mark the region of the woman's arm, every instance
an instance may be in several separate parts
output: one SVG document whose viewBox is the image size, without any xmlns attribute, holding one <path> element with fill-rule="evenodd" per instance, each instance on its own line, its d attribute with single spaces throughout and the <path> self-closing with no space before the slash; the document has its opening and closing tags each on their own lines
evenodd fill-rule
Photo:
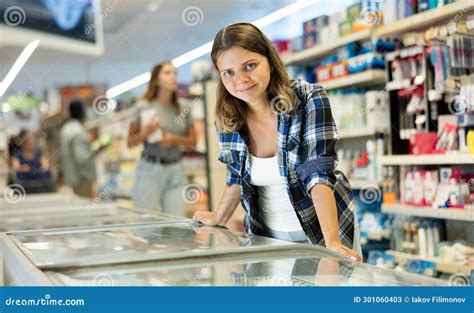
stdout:
<svg viewBox="0 0 474 313">
<path fill-rule="evenodd" d="M 17 172 L 20 172 L 21 170 L 21 164 L 19 159 L 15 157 L 12 157 L 11 160 L 12 165 L 12 169 Z"/>
<path fill-rule="evenodd" d="M 306 121 L 303 136 L 303 142 L 306 153 L 306 161 L 296 170 L 305 186 L 308 194 L 312 199 L 325 241 L 326 247 L 341 253 L 349 257 L 353 257 L 357 260 L 361 260 L 359 255 L 343 245 L 341 239 L 337 205 L 334 193 L 337 180 L 335 173 L 337 158 L 335 147 L 338 137 L 335 123 L 332 114 L 328 97 L 326 91 L 321 88 L 309 91 L 307 101 L 305 104 Z"/>
<path fill-rule="evenodd" d="M 229 220 L 235 211 L 240 201 L 240 185 L 234 184 L 230 186 L 226 185 L 217 210 L 216 212 L 207 212 L 199 211 L 194 214 L 193 219 L 201 222 L 206 225 L 225 225 Z"/>
<path fill-rule="evenodd" d="M 143 143 L 159 126 L 159 122 L 157 118 L 148 123 L 142 127 L 141 122 L 134 122 L 130 123 L 128 134 L 127 143 L 127 147 L 131 148 Z"/>
<path fill-rule="evenodd" d="M 311 194 L 323 235 L 326 247 L 341 253 L 352 258 L 357 261 L 361 260 L 360 256 L 357 253 L 343 245 L 340 239 L 336 202 L 333 190 L 328 186 L 321 184 L 317 184 L 311 189 Z"/>
<path fill-rule="evenodd" d="M 43 155 L 41 157 L 41 162 L 40 160 L 41 166 L 41 170 L 44 172 L 48 171 L 50 168 L 50 164 L 47 158 Z"/>
</svg>

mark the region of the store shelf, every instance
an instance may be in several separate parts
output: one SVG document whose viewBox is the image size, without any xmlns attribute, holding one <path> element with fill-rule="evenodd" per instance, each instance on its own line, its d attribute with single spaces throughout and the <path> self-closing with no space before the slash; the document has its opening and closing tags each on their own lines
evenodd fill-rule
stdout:
<svg viewBox="0 0 474 313">
<path fill-rule="evenodd" d="M 373 180 L 354 179 L 349 179 L 352 189 L 356 189 L 356 190 L 368 188 L 369 187 L 380 186 L 381 183 L 377 181 Z"/>
<path fill-rule="evenodd" d="M 474 270 L 474 266 L 470 266 L 458 263 L 451 263 L 445 262 L 436 257 L 434 258 L 423 257 L 419 256 L 391 250 L 388 250 L 384 253 L 394 256 L 398 263 L 405 264 L 409 260 L 424 260 L 429 262 L 433 262 L 436 266 L 436 270 L 441 272 L 454 274 L 462 272 L 466 275 L 470 275 L 471 270 Z"/>
<path fill-rule="evenodd" d="M 353 42 L 397 35 L 410 31 L 423 28 L 428 27 L 437 22 L 445 20 L 467 10 L 472 10 L 472 5 L 467 1 L 460 1 L 455 3 L 449 4 L 437 9 L 434 9 L 408 17 L 385 26 L 380 26 L 374 29 L 368 29 L 358 32 L 349 35 L 324 44 L 320 44 L 314 47 L 295 53 L 285 55 L 283 58 L 284 63 L 288 65 L 293 64 L 304 64 L 333 53 L 335 49 Z"/>
<path fill-rule="evenodd" d="M 355 129 L 342 129 L 338 130 L 339 135 L 339 139 L 347 139 L 363 137 L 373 136 L 378 133 L 386 133 L 387 131 L 386 129 L 366 128 L 357 128 Z"/>
<path fill-rule="evenodd" d="M 381 70 L 370 70 L 367 71 L 343 77 L 338 78 L 320 83 L 327 90 L 346 87 L 357 86 L 361 87 L 364 86 L 372 86 L 385 83 L 385 72 Z"/>
<path fill-rule="evenodd" d="M 463 165 L 474 164 L 474 155 L 465 154 L 461 153 L 451 153 L 447 154 L 440 154 L 418 155 L 392 155 L 384 156 L 380 159 L 381 165 L 447 165 L 456 164 Z"/>
<path fill-rule="evenodd" d="M 408 17 L 385 26 L 379 27 L 373 31 L 373 36 L 377 38 L 382 37 L 394 36 L 411 31 L 431 26 L 436 23 L 455 16 L 458 14 L 466 13 L 473 10 L 472 1 L 459 1 L 454 3 L 449 4 L 437 9 L 434 9 Z"/>
<path fill-rule="evenodd" d="M 320 44 L 314 47 L 295 53 L 284 56 L 283 60 L 285 64 L 292 64 L 307 63 L 313 61 L 318 58 L 323 57 L 334 52 L 334 50 L 342 46 L 353 42 L 370 39 L 371 35 L 371 29 L 367 29 L 359 32 L 354 33 L 331 42 Z"/>
<path fill-rule="evenodd" d="M 422 217 L 426 217 L 440 219 L 444 219 L 474 222 L 474 210 L 452 209 L 435 209 L 431 207 L 421 207 L 399 204 L 382 204 L 382 212 L 387 213 L 406 215 Z"/>
</svg>

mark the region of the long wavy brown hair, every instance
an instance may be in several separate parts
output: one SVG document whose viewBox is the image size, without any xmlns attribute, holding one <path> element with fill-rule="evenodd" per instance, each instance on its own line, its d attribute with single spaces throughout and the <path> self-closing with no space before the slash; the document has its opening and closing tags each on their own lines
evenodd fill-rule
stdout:
<svg viewBox="0 0 474 313">
<path fill-rule="evenodd" d="M 211 58 L 216 69 L 218 69 L 217 63 L 217 59 L 220 53 L 233 47 L 239 47 L 264 56 L 268 59 L 271 71 L 271 76 L 267 92 L 267 97 L 270 105 L 274 110 L 285 113 L 290 113 L 294 108 L 294 96 L 289 77 L 283 62 L 278 53 L 268 38 L 256 27 L 249 23 L 237 23 L 225 27 L 220 30 L 215 37 L 211 53 Z M 225 88 L 220 79 L 217 90 L 216 121 L 217 126 L 221 131 L 228 132 L 234 131 L 245 124 L 247 111 L 247 104 L 243 101 L 231 95 Z"/>
<path fill-rule="evenodd" d="M 164 61 L 155 65 L 153 68 L 146 92 L 143 94 L 142 99 L 148 102 L 153 101 L 157 99 L 159 95 L 160 89 L 157 83 L 158 78 L 160 73 L 164 66 L 168 64 L 172 65 L 171 61 Z M 178 101 L 177 92 L 175 91 L 172 95 L 172 104 L 178 113 L 180 112 L 180 106 Z"/>
</svg>

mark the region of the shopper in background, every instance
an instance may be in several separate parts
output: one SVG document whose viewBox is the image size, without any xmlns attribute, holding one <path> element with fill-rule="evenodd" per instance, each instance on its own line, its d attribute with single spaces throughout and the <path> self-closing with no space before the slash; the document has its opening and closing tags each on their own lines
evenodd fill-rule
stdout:
<svg viewBox="0 0 474 313">
<path fill-rule="evenodd" d="M 321 86 L 310 84 L 300 80 L 291 82 L 281 59 L 269 40 L 257 27 L 247 23 L 238 23 L 226 27 L 219 31 L 215 38 L 211 54 L 213 62 L 220 75 L 217 99 L 216 115 L 217 129 L 221 152 L 219 160 L 228 165 L 227 185 L 216 212 L 196 212 L 194 218 L 208 225 L 224 224 L 230 219 L 240 200 L 246 212 L 244 223 L 248 232 L 290 241 L 309 241 L 314 244 L 323 245 L 355 260 L 360 260 L 361 251 L 355 217 L 352 191 L 346 176 L 335 168 L 337 160 L 335 146 L 338 137 L 327 94 Z"/>
<path fill-rule="evenodd" d="M 95 194 L 96 168 L 95 167 L 95 157 L 98 151 L 94 152 L 89 141 L 89 136 L 87 131 L 83 125 L 86 116 L 84 103 L 76 100 L 70 103 L 69 108 L 70 118 L 63 126 L 60 133 L 60 137 L 62 158 L 62 167 L 64 179 L 66 184 L 72 187 L 75 194 L 84 197 L 93 198 Z"/>
<path fill-rule="evenodd" d="M 14 173 L 13 182 L 20 184 L 25 188 L 26 193 L 54 192 L 54 191 L 50 169 L 50 165 L 48 159 L 43 154 L 41 150 L 37 145 L 38 138 L 34 133 L 22 130 L 17 138 L 18 145 L 16 150 L 12 151 L 12 155 L 11 162 Z"/>
<path fill-rule="evenodd" d="M 133 147 L 143 143 L 144 147 L 141 157 L 137 163 L 135 181 L 132 195 L 135 206 L 146 209 L 155 210 L 160 206 L 163 212 L 180 216 L 186 216 L 186 204 L 183 197 L 183 191 L 187 182 L 183 166 L 181 161 L 183 148 L 190 149 L 196 145 L 196 135 L 190 113 L 182 113 L 177 98 L 177 87 L 176 70 L 170 62 L 163 62 L 158 64 L 153 68 L 147 90 L 138 104 L 139 108 L 136 119 L 130 124 L 128 139 L 128 146 Z"/>
</svg>

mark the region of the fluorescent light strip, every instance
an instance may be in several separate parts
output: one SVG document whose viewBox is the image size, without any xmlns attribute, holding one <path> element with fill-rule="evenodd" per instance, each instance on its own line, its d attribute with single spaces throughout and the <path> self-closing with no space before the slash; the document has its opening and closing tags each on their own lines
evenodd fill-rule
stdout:
<svg viewBox="0 0 474 313">
<path fill-rule="evenodd" d="M 40 41 L 36 40 L 27 45 L 17 59 L 7 74 L 4 79 L 0 84 L 0 97 L 4 95 L 6 91 L 18 74 L 30 57 L 37 47 Z"/>
<path fill-rule="evenodd" d="M 298 0 L 298 1 L 275 11 L 251 23 L 258 27 L 262 28 L 282 19 L 315 3 L 321 0 Z M 109 89 L 106 93 L 107 98 L 113 98 L 145 83 L 150 79 L 150 72 L 147 72 Z M 177 68 L 211 52 L 213 41 L 210 41 L 175 58 L 170 62 Z"/>
</svg>

